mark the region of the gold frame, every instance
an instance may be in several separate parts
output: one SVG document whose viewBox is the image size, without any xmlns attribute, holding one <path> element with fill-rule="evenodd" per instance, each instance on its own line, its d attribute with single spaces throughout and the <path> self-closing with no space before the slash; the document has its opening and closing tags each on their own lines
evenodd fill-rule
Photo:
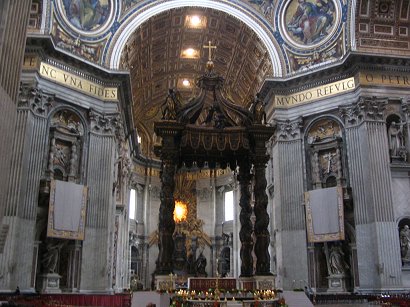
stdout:
<svg viewBox="0 0 410 307">
<path fill-rule="evenodd" d="M 85 230 L 85 224 L 86 208 L 88 189 L 86 186 L 83 187 L 82 198 L 81 215 L 79 227 L 78 231 L 71 231 L 55 229 L 54 226 L 54 214 L 55 200 L 56 184 L 56 180 L 51 180 L 50 187 L 50 195 L 48 216 L 47 231 L 47 237 L 51 237 L 64 239 L 79 240 L 84 240 Z"/>
<path fill-rule="evenodd" d="M 304 193 L 305 200 L 306 218 L 306 223 L 308 242 L 312 243 L 343 240 L 345 239 L 344 226 L 344 217 L 343 194 L 343 188 L 339 186 L 337 188 L 338 216 L 339 226 L 339 230 L 337 233 L 319 234 L 315 234 L 313 228 L 313 219 L 310 201 L 309 191 Z"/>
</svg>

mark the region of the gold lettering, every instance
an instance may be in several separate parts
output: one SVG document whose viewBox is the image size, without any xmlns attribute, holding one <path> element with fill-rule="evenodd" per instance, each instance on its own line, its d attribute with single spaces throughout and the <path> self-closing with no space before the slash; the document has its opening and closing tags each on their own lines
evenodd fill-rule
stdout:
<svg viewBox="0 0 410 307">
<path fill-rule="evenodd" d="M 50 72 L 50 77 L 54 79 L 56 78 L 56 70 L 55 69 L 51 69 Z"/>
<path fill-rule="evenodd" d="M 41 74 L 44 75 L 49 76 L 49 71 L 48 67 L 47 67 L 43 65 L 41 68 Z"/>
<path fill-rule="evenodd" d="M 47 79 L 50 79 L 57 83 L 68 87 L 104 100 L 114 101 L 118 101 L 117 94 L 117 89 L 112 87 L 104 87 L 96 84 L 88 80 L 81 78 L 45 63 L 41 63 L 40 68 L 40 75 Z"/>
<path fill-rule="evenodd" d="M 371 74 L 366 74 L 365 77 L 366 77 L 366 81 L 371 82 L 373 82 L 374 78 Z"/>
<path fill-rule="evenodd" d="M 322 86 L 303 91 L 287 96 L 276 96 L 274 101 L 277 107 L 287 107 L 310 102 L 314 100 L 318 100 L 325 97 L 331 96 L 348 91 L 355 88 L 355 82 L 353 77 L 347 79 Z"/>
</svg>

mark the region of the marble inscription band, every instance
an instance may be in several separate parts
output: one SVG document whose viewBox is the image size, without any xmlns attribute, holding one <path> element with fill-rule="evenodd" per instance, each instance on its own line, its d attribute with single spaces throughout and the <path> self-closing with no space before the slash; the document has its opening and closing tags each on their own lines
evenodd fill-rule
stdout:
<svg viewBox="0 0 410 307">
<path fill-rule="evenodd" d="M 40 65 L 40 75 L 45 78 L 68 87 L 79 91 L 100 99 L 107 101 L 118 101 L 118 92 L 117 88 L 113 87 L 104 87 L 88 80 L 79 77 L 67 72 L 56 67 L 42 62 Z"/>
<path fill-rule="evenodd" d="M 319 99 L 326 98 L 345 92 L 347 92 L 355 89 L 356 86 L 354 77 L 353 77 L 328 84 L 318 87 L 303 91 L 290 95 L 283 96 L 279 95 L 275 95 L 275 107 L 280 108 L 285 108 L 314 101 Z"/>
</svg>

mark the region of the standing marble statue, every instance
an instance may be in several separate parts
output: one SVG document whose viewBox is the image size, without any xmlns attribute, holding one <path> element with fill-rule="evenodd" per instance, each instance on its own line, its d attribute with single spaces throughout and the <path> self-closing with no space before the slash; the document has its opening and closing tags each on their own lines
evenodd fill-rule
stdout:
<svg viewBox="0 0 410 307">
<path fill-rule="evenodd" d="M 344 254 L 339 246 L 332 246 L 329 256 L 329 266 L 330 274 L 337 275 L 344 274 L 349 267 L 345 261 L 344 262 L 343 256 Z"/>
<path fill-rule="evenodd" d="M 46 243 L 46 250 L 44 254 L 43 255 L 41 262 L 43 267 L 43 271 L 46 273 L 57 273 L 58 271 L 57 266 L 59 258 L 61 247 L 62 249 L 65 244 L 66 246 L 67 241 L 65 240 L 49 239 Z"/>
<path fill-rule="evenodd" d="M 409 248 L 410 246 L 410 229 L 408 225 L 405 225 L 400 231 L 400 245 L 401 257 L 403 264 L 406 262 L 410 262 Z"/>
<path fill-rule="evenodd" d="M 393 121 L 388 129 L 389 145 L 390 153 L 391 157 L 400 157 L 400 151 L 404 146 L 403 125 L 404 124 L 398 123 L 397 123 Z"/>
<path fill-rule="evenodd" d="M 198 276 L 207 277 L 206 269 L 207 261 L 205 257 L 202 252 L 201 252 L 197 260 L 196 261 L 196 275 Z"/>
</svg>

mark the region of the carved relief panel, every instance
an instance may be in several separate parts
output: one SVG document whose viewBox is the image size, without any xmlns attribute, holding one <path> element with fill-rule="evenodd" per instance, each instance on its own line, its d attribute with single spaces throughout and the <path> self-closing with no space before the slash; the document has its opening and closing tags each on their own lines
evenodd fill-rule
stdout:
<svg viewBox="0 0 410 307">
<path fill-rule="evenodd" d="M 81 154 L 83 150 L 83 143 L 84 127 L 78 115 L 71 111 L 67 110 L 62 110 L 55 113 L 51 119 L 50 128 L 50 141 L 48 167 L 48 171 L 49 179 L 54 179 L 66 181 L 80 182 L 80 170 Z"/>
<path fill-rule="evenodd" d="M 312 126 L 309 131 L 307 140 L 309 148 L 309 159 L 311 167 L 311 184 L 316 188 L 332 187 L 341 184 L 343 179 L 341 147 L 342 141 L 342 132 L 340 126 L 336 121 L 329 119 L 322 119 Z"/>
</svg>

